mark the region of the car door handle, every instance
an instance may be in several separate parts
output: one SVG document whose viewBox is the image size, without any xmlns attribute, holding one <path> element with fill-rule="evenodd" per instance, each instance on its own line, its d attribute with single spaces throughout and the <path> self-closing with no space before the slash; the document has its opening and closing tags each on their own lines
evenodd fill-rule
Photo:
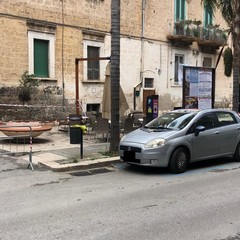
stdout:
<svg viewBox="0 0 240 240">
<path fill-rule="evenodd" d="M 237 127 L 237 130 L 240 130 L 240 127 Z"/>
<path fill-rule="evenodd" d="M 214 134 L 219 134 L 220 132 L 219 131 L 215 131 Z"/>
</svg>

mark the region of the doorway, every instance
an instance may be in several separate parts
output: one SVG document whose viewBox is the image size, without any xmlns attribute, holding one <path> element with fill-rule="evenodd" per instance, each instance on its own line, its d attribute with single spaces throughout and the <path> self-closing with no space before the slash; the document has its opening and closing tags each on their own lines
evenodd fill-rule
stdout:
<svg viewBox="0 0 240 240">
<path fill-rule="evenodd" d="M 143 92 L 143 112 L 146 117 L 147 115 L 147 108 L 146 110 L 147 102 L 147 97 L 152 96 L 150 95 L 155 95 L 155 89 L 147 90 L 144 89 Z"/>
</svg>

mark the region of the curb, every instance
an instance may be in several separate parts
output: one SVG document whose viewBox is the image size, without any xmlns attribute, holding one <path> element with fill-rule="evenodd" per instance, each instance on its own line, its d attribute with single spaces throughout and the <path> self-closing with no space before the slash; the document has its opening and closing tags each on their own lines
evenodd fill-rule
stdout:
<svg viewBox="0 0 240 240">
<path fill-rule="evenodd" d="M 95 168 L 104 167 L 108 166 L 112 164 L 120 163 L 121 161 L 119 157 L 112 157 L 110 158 L 106 158 L 93 160 L 83 161 L 79 163 L 61 164 L 60 164 L 56 162 L 38 162 L 38 165 L 42 167 L 46 168 L 54 172 L 63 172 L 77 170 L 86 170 Z"/>
</svg>

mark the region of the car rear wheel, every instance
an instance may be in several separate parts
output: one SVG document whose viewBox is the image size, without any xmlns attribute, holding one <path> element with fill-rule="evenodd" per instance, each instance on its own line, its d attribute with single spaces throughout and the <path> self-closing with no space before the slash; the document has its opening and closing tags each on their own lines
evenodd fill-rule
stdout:
<svg viewBox="0 0 240 240">
<path fill-rule="evenodd" d="M 240 143 L 238 143 L 238 144 L 233 157 L 234 157 L 234 160 L 240 162 Z"/>
<path fill-rule="evenodd" d="M 182 147 L 175 149 L 170 158 L 169 167 L 171 172 L 176 173 L 181 173 L 185 172 L 188 165 L 189 160 L 187 151 L 183 148 Z"/>
</svg>

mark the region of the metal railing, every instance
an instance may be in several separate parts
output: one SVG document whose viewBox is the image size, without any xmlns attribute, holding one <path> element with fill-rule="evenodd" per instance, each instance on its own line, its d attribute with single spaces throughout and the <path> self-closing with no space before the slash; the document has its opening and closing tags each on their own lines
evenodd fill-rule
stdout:
<svg viewBox="0 0 240 240">
<path fill-rule="evenodd" d="M 0 150 L 2 150 L 0 153 L 0 155 L 12 153 L 16 153 L 15 154 L 18 152 L 19 145 L 19 141 L 18 140 L 20 139 L 24 141 L 24 149 L 26 144 L 26 139 L 29 139 L 28 143 L 29 145 L 29 154 L 28 152 L 29 158 L 29 163 L 27 168 L 31 167 L 32 171 L 34 171 L 34 170 L 32 162 L 32 127 L 27 125 L 19 125 L 13 126 L 15 125 L 7 126 L 2 126 L 1 124 L 1 129 L 7 129 L 5 130 L 12 128 L 16 128 L 25 127 L 29 128 L 29 131 L 26 132 L 26 135 L 24 131 L 24 135 L 18 135 L 4 136 L 0 136 L 1 146 Z M 7 144 L 6 142 L 7 140 L 9 144 L 8 149 L 9 150 L 4 150 L 7 148 Z M 12 144 L 15 144 L 15 152 L 13 150 Z M 19 132 L 21 132 L 20 130 Z"/>
<path fill-rule="evenodd" d="M 210 27 L 212 26 L 207 27 L 199 26 L 195 26 L 192 24 L 188 26 L 182 24 L 178 22 L 177 21 L 174 25 L 174 27 L 171 32 L 171 35 L 176 36 L 181 36 L 193 38 L 193 41 L 198 41 L 200 40 L 205 41 L 209 40 L 210 41 L 214 41 L 218 43 L 223 45 L 226 43 L 227 37 L 225 31 L 217 27 Z"/>
</svg>

